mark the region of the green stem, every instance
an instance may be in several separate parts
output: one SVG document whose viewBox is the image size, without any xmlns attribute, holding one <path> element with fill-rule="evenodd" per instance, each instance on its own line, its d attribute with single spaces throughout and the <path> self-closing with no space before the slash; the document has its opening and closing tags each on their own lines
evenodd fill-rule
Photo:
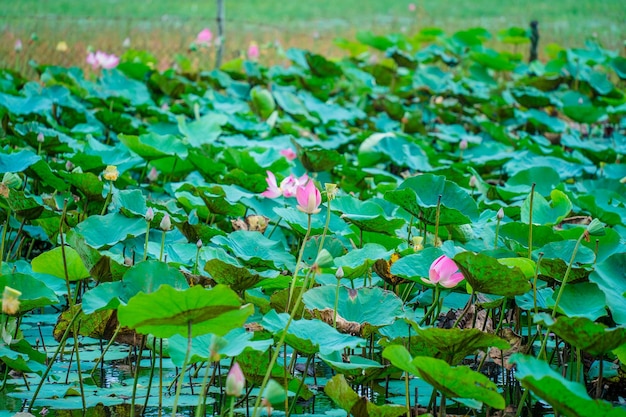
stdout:
<svg viewBox="0 0 626 417">
<path fill-rule="evenodd" d="M 439 195 L 438 198 L 436 211 L 436 215 L 435 230 L 433 246 L 436 247 L 438 246 L 438 235 L 439 227 L 440 215 L 441 203 L 442 195 Z"/>
<path fill-rule="evenodd" d="M 110 202 L 112 197 L 113 183 L 114 182 L 110 181 L 110 185 L 109 192 L 106 197 L 105 200 L 105 202 L 103 208 L 101 212 L 101 215 L 104 216 L 107 210 L 107 208 Z"/>
<path fill-rule="evenodd" d="M 285 309 L 285 312 L 288 312 L 296 285 L 297 278 L 302 260 L 305 247 L 311 231 L 311 214 L 308 214 L 307 230 L 304 237 L 298 256 L 291 282 L 290 287 L 289 295 Z"/>
<path fill-rule="evenodd" d="M 530 195 L 529 219 L 529 228 L 528 247 L 529 245 L 528 258 L 532 260 L 532 243 L 533 235 L 532 231 L 533 219 L 533 212 L 534 192 L 536 184 L 537 183 L 532 183 Z"/>
<path fill-rule="evenodd" d="M 140 369 L 140 364 L 143 352 L 145 345 L 145 335 L 142 335 L 141 338 L 139 353 L 136 359 L 134 379 L 134 382 L 132 390 L 130 410 L 130 416 L 135 417 L 135 410 L 136 392 L 138 384 L 139 375 Z"/>
<path fill-rule="evenodd" d="M 572 268 L 579 246 L 582 240 L 586 235 L 586 231 L 581 234 L 578 240 L 577 240 L 571 257 L 560 288 L 553 308 L 552 315 L 553 318 L 556 317 L 556 314 L 559 303 L 562 296 Z"/>
<path fill-rule="evenodd" d="M 411 245 L 411 239 L 412 229 L 413 225 L 414 217 L 412 214 L 410 217 L 410 223 L 409 221 L 407 240 L 407 244 Z"/>
<path fill-rule="evenodd" d="M 231 398 L 229 410 L 229 417 L 233 417 L 234 415 L 234 407 L 235 397 L 233 396 L 231 396 Z"/>
<path fill-rule="evenodd" d="M 189 359 L 191 351 L 192 345 L 192 320 L 187 320 L 188 340 L 186 353 L 177 385 L 176 392 L 174 400 L 172 413 L 172 417 L 176 417 L 176 413 L 179 399 L 182 388 L 184 376 Z"/>
<path fill-rule="evenodd" d="M 162 261 L 163 259 L 163 255 L 164 251 L 165 241 L 166 231 L 163 231 L 162 233 L 162 237 L 160 250 L 159 261 Z"/>
<path fill-rule="evenodd" d="M 405 373 L 405 398 L 407 410 L 407 417 L 411 417 L 410 397 L 409 382 L 409 374 L 406 370 Z"/>
<path fill-rule="evenodd" d="M 495 249 L 497 249 L 498 244 L 498 240 L 499 230 L 501 220 L 498 217 L 495 231 L 494 248 Z"/>
<path fill-rule="evenodd" d="M 57 357 L 63 348 L 66 340 L 70 332 L 73 328 L 73 325 L 79 316 L 81 309 L 79 308 L 75 313 L 64 332 L 60 341 L 52 357 L 49 361 L 46 369 L 42 375 L 39 383 L 37 389 L 36 389 L 28 407 L 28 412 L 31 412 L 33 406 L 38 396 L 40 391 L 44 384 L 51 369 L 54 364 Z"/>
<path fill-rule="evenodd" d="M 207 388 L 209 373 L 211 366 L 211 362 L 207 360 L 205 374 L 203 378 L 200 395 L 199 396 L 198 405 L 196 409 L 195 417 L 203 417 L 204 415 L 205 403 L 206 395 L 208 388 Z M 219 362 L 215 365 L 219 367 Z"/>
<path fill-rule="evenodd" d="M 329 198 L 327 201 L 327 211 L 325 225 L 323 231 L 322 236 L 320 240 L 320 244 L 318 248 L 317 255 L 318 257 L 324 246 L 325 240 L 329 226 L 331 214 L 331 201 Z M 310 216 L 309 214 L 309 218 L 310 220 Z"/>
<path fill-rule="evenodd" d="M 433 313 L 438 306 L 439 302 L 439 285 L 435 285 L 435 292 L 433 297 L 433 301 L 429 309 L 422 320 L 421 320 L 419 324 L 420 326 L 426 322 L 426 321 Z"/>
<path fill-rule="evenodd" d="M 141 415 L 143 416 L 148 405 L 154 374 L 156 362 L 156 337 L 154 337 L 153 340 L 151 352 L 151 366 L 146 395 Z"/>
<path fill-rule="evenodd" d="M 293 321 L 296 312 L 300 304 L 307 285 L 309 274 L 307 274 L 302 287 L 295 301 L 293 310 L 291 312 L 288 320 L 277 344 L 275 348 L 262 383 L 259 389 L 255 403 L 253 413 L 253 417 L 258 417 L 260 408 L 259 408 L 264 390 L 270 378 L 272 369 L 276 362 L 281 349 L 286 337 L 288 329 Z"/>
<path fill-rule="evenodd" d="M 144 254 L 143 259 L 144 261 L 147 260 L 148 255 L 148 251 L 149 237 L 151 223 L 148 221 L 146 221 L 147 224 L 146 229 L 146 233 L 144 247 Z"/>
<path fill-rule="evenodd" d="M 9 226 L 9 222 L 11 213 L 11 209 L 7 209 L 7 217 L 3 227 L 2 235 L 0 243 L 0 274 L 2 274 L 2 264 L 4 253 L 5 244 L 7 232 Z"/>
<path fill-rule="evenodd" d="M 340 284 L 341 279 L 337 279 L 337 284 L 336 289 L 334 306 L 333 321 L 333 326 L 336 330 L 337 327 L 336 324 L 337 318 L 337 314 L 339 298 Z"/>
</svg>

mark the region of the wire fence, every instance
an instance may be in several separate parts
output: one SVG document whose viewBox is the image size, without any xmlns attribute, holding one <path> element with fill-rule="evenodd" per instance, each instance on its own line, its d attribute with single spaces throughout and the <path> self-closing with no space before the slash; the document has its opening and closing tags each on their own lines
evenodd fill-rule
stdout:
<svg viewBox="0 0 626 417">
<path fill-rule="evenodd" d="M 86 67 L 85 57 L 91 48 L 121 55 L 128 48 L 148 51 L 155 56 L 161 69 L 170 67 L 182 56 L 190 60 L 199 68 L 211 68 L 214 64 L 215 45 L 211 48 L 201 48 L 195 51 L 191 47 L 199 31 L 206 27 L 215 28 L 215 17 L 185 17 L 164 15 L 159 19 L 149 19 L 133 17 L 72 17 L 53 15 L 14 16 L 0 14 L 0 66 L 12 68 L 22 72 L 32 72 L 34 65 L 54 65 Z M 386 19 L 356 24 L 340 19 L 334 21 L 314 22 L 305 28 L 226 19 L 225 61 L 243 55 L 252 41 L 260 45 L 262 60 L 273 63 L 281 57 L 280 50 L 296 47 L 310 50 L 327 55 L 338 54 L 339 50 L 332 41 L 338 37 L 354 37 L 356 31 L 375 27 L 380 30 L 395 30 L 406 29 L 406 22 L 394 19 Z"/>
</svg>

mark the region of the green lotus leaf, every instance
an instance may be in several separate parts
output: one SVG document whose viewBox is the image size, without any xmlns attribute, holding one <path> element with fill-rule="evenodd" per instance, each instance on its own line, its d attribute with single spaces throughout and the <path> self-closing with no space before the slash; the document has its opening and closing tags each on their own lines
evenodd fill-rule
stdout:
<svg viewBox="0 0 626 417">
<path fill-rule="evenodd" d="M 501 295 L 509 297 L 523 294 L 530 290 L 531 286 L 529 280 L 521 269 L 515 266 L 511 267 L 499 262 L 495 258 L 482 254 L 475 254 L 471 252 L 463 252 L 456 255 L 453 259 L 461 271 L 468 282 L 475 291 L 488 294 Z"/>
<path fill-rule="evenodd" d="M 389 404 L 379 405 L 372 403 L 365 397 L 360 396 L 350 387 L 343 374 L 338 374 L 329 380 L 323 390 L 333 401 L 336 404 L 350 415 L 357 417 L 398 417 L 407 413 L 407 409 L 405 406 L 390 405 Z"/>
<path fill-rule="evenodd" d="M 222 336 L 232 329 L 242 326 L 248 317 L 253 313 L 254 309 L 252 305 L 241 306 L 241 302 L 235 292 L 226 286 L 220 285 L 208 290 L 200 286 L 195 286 L 185 290 L 178 290 L 168 285 L 163 285 L 155 291 L 149 294 L 141 292 L 130 299 L 127 305 L 119 305 L 118 310 L 118 318 L 121 325 L 126 326 L 143 334 L 152 334 L 156 337 L 165 338 L 173 336 L 174 334 L 187 335 L 189 330 L 191 337 L 211 333 Z"/>
<path fill-rule="evenodd" d="M 365 339 L 341 333 L 326 323 L 316 319 L 308 320 L 303 319 L 292 321 L 287 331 L 285 342 L 296 350 L 306 355 L 312 355 L 317 353 L 328 354 L 348 348 L 353 349 L 360 346 L 365 346 L 367 343 Z M 286 328 L 289 317 L 288 313 L 282 313 L 278 314 L 275 310 L 272 310 L 264 316 L 261 324 L 265 329 L 271 331 L 275 337 L 279 337 L 282 332 Z"/>
<path fill-rule="evenodd" d="M 561 414 L 573 417 L 594 417 L 598 416 L 617 417 L 626 416 L 626 412 L 621 408 L 612 406 L 609 402 L 602 400 L 594 400 L 588 394 L 584 385 L 566 379 L 550 367 L 548 363 L 530 356 L 518 353 L 511 356 L 510 362 L 516 364 L 516 377 L 522 385 L 547 402 L 553 407 L 555 411 Z"/>
<path fill-rule="evenodd" d="M 33 259 L 31 263 L 33 271 L 52 275 L 65 280 L 66 278 L 70 281 L 78 281 L 90 277 L 90 275 L 77 251 L 70 247 L 66 246 L 63 248 L 59 246 L 49 251 L 45 252 Z"/>
<path fill-rule="evenodd" d="M 0 293 L 4 291 L 4 287 L 7 286 L 22 293 L 19 297 L 20 304 L 19 311 L 24 312 L 34 309 L 51 305 L 58 303 L 59 301 L 54 291 L 50 288 L 41 280 L 29 275 L 21 273 L 12 273 L 10 274 L 0 275 Z"/>
<path fill-rule="evenodd" d="M 453 182 L 445 180 L 445 177 L 427 174 L 409 178 L 402 182 L 396 190 L 385 193 L 385 199 L 397 204 L 417 218 L 421 218 L 430 224 L 436 224 L 437 204 L 440 195 L 441 203 L 439 221 L 439 225 L 456 224 L 465 224 L 478 217 L 478 210 L 474 201 L 468 193 Z"/>
</svg>

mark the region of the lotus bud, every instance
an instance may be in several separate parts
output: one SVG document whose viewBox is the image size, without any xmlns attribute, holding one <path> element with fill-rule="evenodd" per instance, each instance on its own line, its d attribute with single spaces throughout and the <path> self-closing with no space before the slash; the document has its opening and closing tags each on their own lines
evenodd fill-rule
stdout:
<svg viewBox="0 0 626 417">
<path fill-rule="evenodd" d="M 196 245 L 198 249 L 202 248 L 203 244 L 202 240 L 200 238 L 196 243 Z"/>
<path fill-rule="evenodd" d="M 71 172 L 75 167 L 75 166 L 72 162 L 68 160 L 65 164 L 65 167 L 68 172 Z"/>
<path fill-rule="evenodd" d="M 10 172 L 6 172 L 3 177 L 2 182 L 5 185 L 9 188 L 14 189 L 18 189 L 22 187 L 23 181 L 21 177 L 18 174 Z"/>
<path fill-rule="evenodd" d="M 234 362 L 227 376 L 225 386 L 226 394 L 230 396 L 238 397 L 242 395 L 244 390 L 245 384 L 245 378 L 241 369 L 238 363 Z"/>
<path fill-rule="evenodd" d="M 471 188 L 475 188 L 477 183 L 477 179 L 473 174 L 470 178 L 469 183 L 469 185 Z"/>
<path fill-rule="evenodd" d="M 124 260 L 124 265 L 127 266 L 133 266 L 133 259 L 129 257 L 125 257 Z"/>
<path fill-rule="evenodd" d="M 45 137 L 42 132 L 38 133 L 37 138 L 37 142 L 40 143 L 44 143 L 45 141 Z"/>
<path fill-rule="evenodd" d="M 125 38 L 122 44 L 122 47 L 126 49 L 131 47 L 131 41 L 129 37 Z"/>
<path fill-rule="evenodd" d="M 344 276 L 344 272 L 342 266 L 341 267 L 340 265 L 336 271 L 335 275 L 338 280 L 342 279 Z"/>
<path fill-rule="evenodd" d="M 334 200 L 336 197 L 338 190 L 337 184 L 331 183 L 326 183 L 325 185 L 325 189 L 327 196 L 328 200 Z"/>
<path fill-rule="evenodd" d="M 150 207 L 146 210 L 145 219 L 147 222 L 151 222 L 153 220 L 154 216 L 154 212 L 152 208 Z"/>
<path fill-rule="evenodd" d="M 20 52 L 23 50 L 23 44 L 21 40 L 19 39 L 17 39 L 14 44 L 14 51 L 19 53 Z"/>
<path fill-rule="evenodd" d="M 501 221 L 504 217 L 504 213 L 503 208 L 500 208 L 497 213 L 496 216 L 498 221 Z"/>
<path fill-rule="evenodd" d="M 163 218 L 160 223 L 160 225 L 159 227 L 164 231 L 168 231 L 170 230 L 172 226 L 170 217 L 168 213 L 165 213 L 164 217 Z"/>
<path fill-rule="evenodd" d="M 3 292 L 2 301 L 2 313 L 10 315 L 15 315 L 19 310 L 20 303 L 19 298 L 22 294 L 21 292 L 12 288 L 6 285 Z"/>
<path fill-rule="evenodd" d="M 459 146 L 460 150 L 463 151 L 467 149 L 468 148 L 468 144 L 467 140 L 464 139 L 460 141 Z"/>
</svg>

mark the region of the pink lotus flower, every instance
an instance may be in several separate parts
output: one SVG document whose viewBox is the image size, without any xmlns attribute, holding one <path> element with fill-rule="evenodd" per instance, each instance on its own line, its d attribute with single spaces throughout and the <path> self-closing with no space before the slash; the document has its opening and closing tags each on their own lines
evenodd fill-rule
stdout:
<svg viewBox="0 0 626 417">
<path fill-rule="evenodd" d="M 308 180 L 308 176 L 305 174 L 297 179 L 292 173 L 290 176 L 284 179 L 281 183 L 280 187 L 282 191 L 284 197 L 292 197 L 297 195 L 297 190 L 301 187 L 305 186 Z"/>
<path fill-rule="evenodd" d="M 305 173 L 302 177 L 297 178 L 292 174 L 281 181 L 280 186 L 277 183 L 276 177 L 271 171 L 267 171 L 267 176 L 266 181 L 268 185 L 268 189 L 260 194 L 263 196 L 269 198 L 275 198 L 280 196 L 291 197 L 295 196 L 298 188 L 304 186 L 308 180 L 308 177 Z"/>
<path fill-rule="evenodd" d="M 21 40 L 22 39 L 17 39 L 14 44 L 14 50 L 17 52 L 21 52 L 23 49 L 23 44 Z"/>
<path fill-rule="evenodd" d="M 417 8 L 415 3 L 410 3 L 408 6 L 408 10 L 411 12 L 415 12 Z"/>
<path fill-rule="evenodd" d="M 242 395 L 244 390 L 245 382 L 245 378 L 241 369 L 237 362 L 234 362 L 230 370 L 226 379 L 225 388 L 226 394 L 230 396 L 238 397 Z"/>
<path fill-rule="evenodd" d="M 318 214 L 321 210 L 319 207 L 321 203 L 321 193 L 316 187 L 313 181 L 309 181 L 306 186 L 298 188 L 296 192 L 296 196 L 298 204 L 297 209 L 305 213 L 310 214 Z"/>
<path fill-rule="evenodd" d="M 87 55 L 86 62 L 91 65 L 94 70 L 99 68 L 110 69 L 115 68 L 119 63 L 119 59 L 116 55 L 112 54 L 108 54 L 102 51 L 98 51 L 95 53 L 91 52 Z"/>
<path fill-rule="evenodd" d="M 422 279 L 425 283 L 433 285 L 440 285 L 446 288 L 454 288 L 458 283 L 464 279 L 464 277 L 453 260 L 443 254 L 431 264 L 429 272 L 429 279 L 423 278 Z"/>
<path fill-rule="evenodd" d="M 275 175 L 271 171 L 267 171 L 267 176 L 266 181 L 268 185 L 268 189 L 260 194 L 263 196 L 269 198 L 274 198 L 279 197 L 282 193 L 281 189 L 278 187 Z"/>
<path fill-rule="evenodd" d="M 260 55 L 259 45 L 254 41 L 250 43 L 247 53 L 247 56 L 249 60 L 257 60 Z"/>
<path fill-rule="evenodd" d="M 212 32 L 207 28 L 206 28 L 199 32 L 195 40 L 196 44 L 206 46 L 210 46 L 213 36 Z"/>
<path fill-rule="evenodd" d="M 292 149 L 291 148 L 287 148 L 280 151 L 280 154 L 284 156 L 286 159 L 290 161 L 295 159 L 297 156 L 296 152 Z"/>
</svg>

